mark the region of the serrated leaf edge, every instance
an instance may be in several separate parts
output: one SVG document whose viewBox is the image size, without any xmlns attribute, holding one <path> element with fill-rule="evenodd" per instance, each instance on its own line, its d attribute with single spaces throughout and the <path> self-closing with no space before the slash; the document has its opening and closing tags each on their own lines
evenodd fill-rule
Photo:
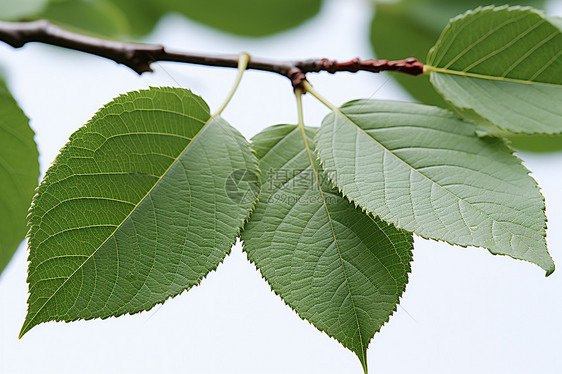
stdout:
<svg viewBox="0 0 562 374">
<path fill-rule="evenodd" d="M 163 304 L 167 299 L 172 299 L 186 291 L 198 286 L 210 273 L 215 272 L 218 267 L 230 255 L 232 247 L 236 242 L 242 231 L 243 226 L 257 203 L 257 199 L 255 199 L 250 210 L 238 226 L 237 234 L 230 243 L 230 247 L 223 258 L 203 276 L 199 278 L 190 286 L 176 293 L 150 303 L 145 309 L 132 312 L 125 312 L 98 317 L 77 318 L 65 319 L 57 317 L 49 321 L 59 322 L 63 321 L 67 323 L 79 320 L 106 319 L 112 317 L 118 317 L 124 315 L 134 315 L 151 309 L 158 304 Z M 68 149 L 73 139 L 78 134 L 78 130 L 70 136 L 69 140 L 63 147 L 51 165 L 41 183 L 36 187 L 33 199 L 27 215 L 29 228 L 26 238 L 29 238 L 28 247 L 30 249 L 32 245 L 31 240 L 35 225 L 31 225 L 29 219 L 34 210 L 34 203 L 41 192 L 43 184 L 48 182 L 52 172 L 51 167 L 55 166 L 57 162 L 64 150 Z M 209 113 L 210 117 L 195 136 L 191 140 L 185 148 L 154 185 L 123 220 L 110 236 L 114 234 L 160 181 L 169 170 L 190 147 L 195 139 L 200 135 L 207 126 L 215 117 Z M 41 307 L 28 322 L 28 317 L 27 315 L 19 335 L 19 340 L 30 330 L 34 327 L 48 321 L 43 321 L 35 324 L 31 323 L 43 308 L 66 282 L 66 280 L 45 303 Z M 109 104 L 113 103 L 119 98 L 124 98 L 128 96 L 132 93 L 142 93 L 149 92 L 153 87 L 149 88 L 151 89 L 132 91 L 118 96 L 107 104 L 101 107 L 87 123 L 82 128 L 86 127 L 101 115 L 101 111 Z M 259 171 L 258 162 L 255 152 L 251 152 L 252 165 Z M 205 102 L 197 95 L 190 90 L 185 89 L 193 96 L 194 100 L 200 101 L 208 109 Z M 251 149 L 248 142 L 242 134 L 232 127 L 236 134 L 247 143 L 249 149 Z M 102 243 L 88 258 L 84 263 L 104 244 Z M 168 89 L 166 88 L 179 89 L 174 87 L 157 87 L 157 89 Z M 31 252 L 28 256 L 28 262 L 31 262 Z M 29 297 L 28 300 L 28 308 L 27 313 L 29 313 Z M 67 280 L 71 278 L 75 272 L 73 272 Z M 28 277 L 27 284 L 31 285 Z"/>
<path fill-rule="evenodd" d="M 249 258 L 249 253 L 246 247 L 246 241 L 241 238 L 242 245 L 242 249 L 245 254 L 247 259 L 259 272 L 261 276 L 269 286 L 272 292 L 280 298 L 284 304 L 297 314 L 300 319 L 307 322 L 312 326 L 322 333 L 324 333 L 339 344 L 343 344 L 337 338 L 323 329 L 318 327 L 299 313 L 299 312 L 277 292 L 259 267 L 256 262 Z M 406 279 L 404 286 L 400 288 L 400 295 L 390 314 L 386 318 L 378 329 L 374 333 L 367 343 L 367 345 L 364 350 L 366 355 L 368 347 L 376 334 L 386 325 L 392 315 L 396 312 L 408 284 L 411 271 L 411 265 L 413 261 L 413 256 L 407 263 L 403 263 L 406 269 L 405 275 Z M 410 251 L 413 251 L 413 237 L 410 232 L 397 227 L 392 224 L 380 219 L 382 223 L 396 228 L 404 237 L 410 245 Z M 349 203 L 357 208 L 358 206 L 346 196 L 335 186 L 330 178 L 333 187 L 338 190 L 339 195 Z M 361 211 L 366 215 L 380 228 L 380 225 L 374 219 L 372 214 L 368 213 L 365 209 L 361 208 Z M 365 355 L 364 359 L 359 357 L 360 362 L 366 372 L 367 359 Z M 290 125 L 278 124 L 270 127 L 295 126 L 293 131 L 298 130 L 298 125 Z M 328 175 L 320 163 L 322 174 Z M 357 352 L 345 347 L 351 352 L 358 356 Z M 316 151 L 316 160 L 320 161 Z M 247 223 L 251 218 L 251 216 L 244 222 Z M 320 127 L 312 127 L 311 128 L 317 129 Z M 387 234 L 383 231 L 385 235 Z"/>
<path fill-rule="evenodd" d="M 315 140 L 316 147 L 315 152 L 324 172 L 332 184 L 333 188 L 337 189 L 341 195 L 358 207 L 364 212 L 380 219 L 384 222 L 387 222 L 395 225 L 394 222 L 385 220 L 374 212 L 370 212 L 365 208 L 348 196 L 343 189 L 338 186 L 335 181 L 337 179 L 335 173 L 325 170 L 323 161 L 320 157 L 320 153 L 318 149 L 317 134 L 314 140 Z M 515 154 L 515 150 L 509 146 L 505 139 L 502 139 L 509 153 L 518 160 L 526 173 L 533 181 L 539 193 L 542 203 L 541 211 L 542 211 L 545 217 L 545 224 L 541 231 L 541 235 L 546 244 L 546 236 L 547 222 L 545 198 L 541 191 L 540 187 L 534 178 L 530 175 L 531 171 L 524 165 L 522 160 Z M 538 266 L 538 265 L 528 260 L 516 258 L 511 255 L 502 253 L 496 253 L 487 248 L 478 246 L 457 244 L 443 239 L 430 237 L 413 232 L 416 235 L 424 239 L 440 242 L 444 242 L 454 246 L 458 246 L 464 248 L 473 247 L 486 249 L 493 255 L 507 256 L 515 260 L 517 260 L 530 263 Z M 347 118 L 339 109 L 344 106 L 359 100 L 370 100 L 368 99 L 355 99 L 347 102 L 337 109 L 339 113 Z M 546 272 L 545 276 L 549 277 L 555 270 L 554 260 L 552 269 L 544 269 Z M 459 117 L 455 114 L 447 109 L 434 106 L 433 107 L 449 112 L 452 116 Z M 415 103 L 409 103 L 409 104 L 425 106 L 430 106 L 430 105 Z M 394 226 L 404 231 L 409 232 L 397 226 L 396 226 Z M 467 122 L 465 119 L 461 118 L 460 119 Z M 332 111 L 329 115 L 335 113 Z"/>
</svg>

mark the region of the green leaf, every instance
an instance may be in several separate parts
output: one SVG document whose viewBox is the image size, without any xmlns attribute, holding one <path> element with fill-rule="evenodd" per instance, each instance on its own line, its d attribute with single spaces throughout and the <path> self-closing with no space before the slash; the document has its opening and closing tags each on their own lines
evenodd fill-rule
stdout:
<svg viewBox="0 0 562 374">
<path fill-rule="evenodd" d="M 459 108 L 461 114 L 474 113 L 504 130 L 519 133 L 533 133 L 553 134 L 562 132 L 562 53 L 562 31 L 539 13 L 529 8 L 505 7 L 480 8 L 453 19 L 445 29 L 437 43 L 429 53 L 426 68 L 431 74 L 431 81 L 446 99 Z"/>
<path fill-rule="evenodd" d="M 371 339 L 394 312 L 407 283 L 412 257 L 412 236 L 362 212 L 337 192 L 323 174 L 314 154 L 308 147 L 317 129 L 307 128 L 302 134 L 297 126 L 279 125 L 268 128 L 253 138 L 253 146 L 260 161 L 262 189 L 258 203 L 242 234 L 245 251 L 275 292 L 302 317 L 358 355 L 366 373 L 366 349 Z"/>
<path fill-rule="evenodd" d="M 16 21 L 24 18 L 33 16 L 39 13 L 45 6 L 49 0 L 0 0 L 0 19 L 8 21 Z"/>
<path fill-rule="evenodd" d="M 49 320 L 66 321 L 114 316 L 146 310 L 196 285 L 211 271 L 217 268 L 229 251 L 255 202 L 251 200 L 233 202 L 224 187 L 229 176 L 240 169 L 257 173 L 257 161 L 244 137 L 219 117 L 211 117 L 204 101 L 187 90 L 174 88 L 153 88 L 119 97 L 102 108 L 89 123 L 73 134 L 40 185 L 30 213 L 30 249 L 28 279 L 30 290 L 28 314 L 21 331 L 21 336 L 38 324 Z"/>
<path fill-rule="evenodd" d="M 375 15 L 371 24 L 371 44 L 377 57 L 383 59 L 402 59 L 408 57 L 415 57 L 423 62 L 431 48 L 438 39 L 441 32 L 451 18 L 469 9 L 489 4 L 489 1 L 473 0 L 452 1 L 448 0 L 405 0 L 397 2 L 377 2 Z M 436 105 L 446 108 L 450 107 L 431 85 L 427 76 L 420 76 L 414 77 L 404 74 L 397 73 L 392 76 L 401 85 L 419 102 L 432 105 Z M 516 3 L 523 5 L 532 5 L 540 8 L 545 1 L 539 0 L 520 0 Z"/>
<path fill-rule="evenodd" d="M 0 205 L 1 209 L 0 220 L 0 274 L 4 269 L 26 234 L 26 215 L 38 182 L 39 172 L 38 153 L 36 145 L 33 139 L 34 134 L 28 123 L 28 119 L 19 107 L 0 78 Z"/>
<path fill-rule="evenodd" d="M 502 254 L 536 263 L 550 274 L 554 271 L 554 263 L 546 248 L 544 202 L 536 183 L 501 139 L 490 137 L 480 139 L 475 136 L 475 126 L 440 108 L 410 103 L 368 100 L 359 100 L 348 103 L 325 118 L 317 137 L 318 153 L 331 178 L 347 197 L 374 215 L 397 226 L 427 238 L 446 241 L 453 244 L 485 247 L 495 254 Z"/>
<path fill-rule="evenodd" d="M 254 37 L 266 36 L 293 28 L 316 15 L 320 9 L 323 0 L 240 0 L 236 1 L 228 0 L 161 0 L 160 5 L 164 10 L 179 12 L 187 17 L 222 31 L 238 35 Z"/>
</svg>

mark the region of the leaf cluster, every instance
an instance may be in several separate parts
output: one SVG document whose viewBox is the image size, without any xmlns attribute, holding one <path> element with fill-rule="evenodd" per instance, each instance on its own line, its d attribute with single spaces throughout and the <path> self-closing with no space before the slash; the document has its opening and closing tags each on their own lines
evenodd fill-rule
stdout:
<svg viewBox="0 0 562 374">
<path fill-rule="evenodd" d="M 431 42 L 451 14 L 465 10 L 466 3 L 430 2 L 444 11 L 427 16 L 427 2 L 409 0 L 378 4 L 372 26 L 374 51 L 392 59 L 415 53 L 427 55 L 423 77 L 399 80 L 423 104 L 363 99 L 335 107 L 307 82 L 296 90 L 298 123 L 269 126 L 249 141 L 191 90 L 166 87 L 130 92 L 113 99 L 71 136 L 36 190 L 29 215 L 29 307 L 21 336 L 40 323 L 109 317 L 142 312 L 199 284 L 206 275 L 217 269 L 239 237 L 244 251 L 277 295 L 300 316 L 356 354 L 367 373 L 367 346 L 396 309 L 412 268 L 413 234 L 455 245 L 481 247 L 498 254 L 537 264 L 549 275 L 556 267 L 547 249 L 545 203 L 538 186 L 511 148 L 509 138 L 545 139 L 562 134 L 562 30 L 560 21 L 528 7 L 479 7 L 451 19 L 435 42 Z M 146 34 L 162 14 L 172 9 L 224 31 L 251 36 L 266 35 L 293 27 L 317 12 L 321 1 L 263 2 L 248 0 L 248 16 L 229 23 L 232 2 L 209 1 L 199 8 L 189 2 L 162 1 L 158 6 L 151 2 L 69 0 L 44 4 L 37 1 L 37 11 L 22 9 L 13 18 L 45 16 L 70 26 L 77 21 L 87 32 L 110 31 L 112 35 Z M 37 155 L 27 120 L 4 86 L 0 86 L 0 131 L 1 155 L 18 161 L 9 165 L 0 187 L 8 215 L 0 227 L 0 267 L 4 266 L 23 234 L 25 212 L 37 180 Z M 90 24 L 75 20 L 73 6 L 115 7 L 121 10 L 152 6 L 151 17 L 135 28 L 99 26 L 112 20 L 104 16 Z M 312 94 L 331 110 L 319 127 L 304 126 L 302 94 Z M 394 38 L 424 42 L 404 43 L 378 36 L 389 32 Z M 298 17 L 280 17 L 295 7 L 301 9 Z M 67 3 L 66 12 L 53 11 Z"/>
</svg>

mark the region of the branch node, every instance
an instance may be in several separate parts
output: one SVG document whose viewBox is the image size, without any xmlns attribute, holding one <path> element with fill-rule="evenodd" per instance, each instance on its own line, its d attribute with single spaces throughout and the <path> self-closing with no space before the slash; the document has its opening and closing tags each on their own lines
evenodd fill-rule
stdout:
<svg viewBox="0 0 562 374">
<path fill-rule="evenodd" d="M 290 68 L 287 74 L 288 77 L 291 81 L 293 87 L 295 91 L 298 89 L 302 89 L 304 93 L 305 91 L 303 85 L 303 84 L 306 80 L 306 76 L 305 74 L 300 68 L 296 67 L 291 67 L 293 68 Z"/>
</svg>

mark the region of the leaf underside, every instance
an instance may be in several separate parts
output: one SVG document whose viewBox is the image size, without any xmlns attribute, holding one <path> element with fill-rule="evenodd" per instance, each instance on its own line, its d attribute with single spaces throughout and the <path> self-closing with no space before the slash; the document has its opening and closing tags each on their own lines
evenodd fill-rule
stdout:
<svg viewBox="0 0 562 374">
<path fill-rule="evenodd" d="M 431 73 L 431 81 L 444 98 L 460 109 L 472 111 L 501 129 L 516 133 L 556 134 L 562 132 L 562 35 L 561 29 L 540 13 L 529 8 L 503 6 L 480 8 L 466 13 L 452 20 L 428 55 L 428 69 Z"/>
<path fill-rule="evenodd" d="M 26 234 L 26 215 L 38 182 L 39 172 L 38 153 L 36 145 L 33 139 L 34 134 L 28 123 L 28 119 L 13 98 L 2 80 L 0 78 L 0 213 L 0 274 L 4 269 Z"/>
<path fill-rule="evenodd" d="M 187 90 L 172 88 L 154 88 L 121 96 L 105 106 L 83 127 L 73 134 L 47 173 L 34 199 L 29 219 L 30 224 L 28 281 L 30 290 L 28 314 L 21 331 L 21 336 L 42 321 L 102 318 L 143 311 L 197 284 L 225 258 L 255 202 L 232 203 L 225 190 L 226 179 L 239 168 L 257 173 L 257 162 L 246 140 L 220 117 L 211 117 L 204 101 Z"/>
<path fill-rule="evenodd" d="M 479 139 L 474 135 L 476 128 L 445 110 L 420 104 L 370 100 L 358 100 L 346 104 L 339 110 L 325 117 L 317 137 L 318 153 L 330 177 L 346 196 L 372 214 L 420 236 L 465 246 L 485 247 L 495 254 L 502 254 L 536 263 L 550 274 L 554 271 L 554 263 L 546 248 L 545 233 L 546 222 L 544 200 L 535 181 L 528 175 L 528 171 L 499 138 Z"/>
<path fill-rule="evenodd" d="M 366 371 L 366 350 L 370 340 L 394 312 L 407 283 L 412 257 L 412 236 L 364 213 L 339 194 L 322 173 L 322 169 L 312 151 L 310 159 L 299 127 L 292 125 L 279 125 L 268 128 L 253 138 L 252 144 L 260 160 L 262 190 L 258 203 L 242 234 L 245 251 L 275 292 L 304 319 L 337 340 L 357 355 Z M 307 142 L 311 144 L 316 129 L 305 128 Z"/>
</svg>

